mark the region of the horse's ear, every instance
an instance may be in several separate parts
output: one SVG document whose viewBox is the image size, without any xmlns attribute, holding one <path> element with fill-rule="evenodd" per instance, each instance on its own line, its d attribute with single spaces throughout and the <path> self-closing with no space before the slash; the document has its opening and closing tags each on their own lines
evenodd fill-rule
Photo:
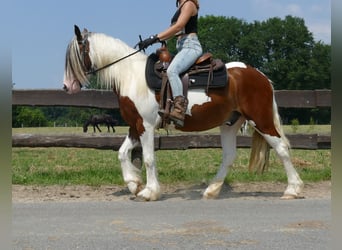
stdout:
<svg viewBox="0 0 342 250">
<path fill-rule="evenodd" d="M 74 29 L 75 33 L 76 36 L 78 41 L 82 41 L 83 39 L 82 34 L 81 36 L 81 32 L 78 26 L 76 25 L 74 25 Z"/>
<path fill-rule="evenodd" d="M 85 28 L 84 27 L 83 33 L 88 33 L 88 30 Z"/>
</svg>

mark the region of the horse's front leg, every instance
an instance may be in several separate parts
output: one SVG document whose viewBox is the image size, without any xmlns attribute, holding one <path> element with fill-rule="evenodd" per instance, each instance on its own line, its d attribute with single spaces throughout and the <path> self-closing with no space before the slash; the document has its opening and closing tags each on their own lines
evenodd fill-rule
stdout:
<svg viewBox="0 0 342 250">
<path fill-rule="evenodd" d="M 150 129 L 146 129 L 144 133 L 140 138 L 141 143 L 143 151 L 143 158 L 146 170 L 146 187 L 142 191 L 138 193 L 138 197 L 139 197 L 147 201 L 154 201 L 159 199 L 161 195 L 160 185 L 159 185 L 155 160 L 154 143 L 154 129 L 152 126 Z"/>
<path fill-rule="evenodd" d="M 99 132 L 102 132 L 98 125 L 99 124 L 95 124 L 95 125 Z M 94 128 L 94 133 L 95 131 L 95 126 Z"/>
<path fill-rule="evenodd" d="M 142 187 L 141 170 L 134 166 L 131 161 L 131 153 L 133 148 L 137 146 L 139 142 L 135 140 L 133 140 L 128 136 L 127 136 L 119 150 L 118 157 L 121 163 L 121 167 L 124 181 L 127 185 L 129 189 L 132 194 L 137 195 L 142 189 Z"/>
</svg>

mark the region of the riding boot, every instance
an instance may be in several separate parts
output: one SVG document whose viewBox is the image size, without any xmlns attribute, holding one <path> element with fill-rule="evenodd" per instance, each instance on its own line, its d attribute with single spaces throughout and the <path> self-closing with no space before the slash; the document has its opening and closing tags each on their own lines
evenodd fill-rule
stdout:
<svg viewBox="0 0 342 250">
<path fill-rule="evenodd" d="M 178 96 L 174 98 L 174 107 L 172 111 L 171 111 L 169 115 L 169 119 L 173 121 L 177 126 L 182 127 L 184 126 L 185 113 L 187 109 L 188 103 L 188 101 L 186 97 L 182 96 Z"/>
</svg>

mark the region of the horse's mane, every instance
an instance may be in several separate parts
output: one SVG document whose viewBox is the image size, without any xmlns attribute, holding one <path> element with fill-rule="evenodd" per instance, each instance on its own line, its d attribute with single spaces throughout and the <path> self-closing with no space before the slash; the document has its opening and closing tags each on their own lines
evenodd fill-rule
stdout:
<svg viewBox="0 0 342 250">
<path fill-rule="evenodd" d="M 120 94 L 125 95 L 129 92 L 129 85 L 134 84 L 136 88 L 139 88 L 142 93 L 146 92 L 147 87 L 144 73 L 147 56 L 142 53 L 138 53 L 133 56 L 127 58 L 113 65 L 98 72 L 97 76 L 98 76 L 97 80 L 101 87 L 107 89 L 115 88 Z M 105 66 L 136 51 L 120 40 L 101 33 L 96 33 L 90 32 L 88 35 L 89 47 L 90 45 L 89 55 L 92 62 L 92 66 L 96 69 Z M 89 84 L 88 78 L 84 73 L 82 59 L 76 38 L 74 36 L 67 49 L 65 72 L 66 77 L 69 77 L 73 75 L 85 85 Z"/>
<path fill-rule="evenodd" d="M 75 78 L 77 79 L 83 84 L 87 85 L 90 82 L 84 72 L 85 70 L 83 65 L 79 48 L 78 43 L 75 36 L 72 40 L 67 47 L 66 56 L 64 75 L 64 79 L 71 79 Z"/>
</svg>

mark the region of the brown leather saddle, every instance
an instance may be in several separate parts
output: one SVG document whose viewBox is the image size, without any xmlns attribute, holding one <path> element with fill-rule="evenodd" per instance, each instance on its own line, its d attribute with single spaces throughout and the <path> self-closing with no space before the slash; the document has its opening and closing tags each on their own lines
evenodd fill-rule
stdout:
<svg viewBox="0 0 342 250">
<path fill-rule="evenodd" d="M 208 90 L 212 88 L 221 88 L 225 87 L 228 83 L 228 79 L 227 70 L 224 63 L 219 59 L 213 59 L 212 54 L 210 53 L 204 53 L 190 68 L 190 69 L 180 75 L 183 82 L 183 87 L 187 89 L 196 88 L 203 88 Z M 168 59 L 170 61 L 166 62 L 167 58 L 161 54 L 160 50 L 157 50 L 157 53 L 152 53 L 148 58 L 146 66 L 146 70 L 145 74 L 148 85 L 152 90 L 160 91 L 162 87 L 163 78 L 166 77 L 166 73 L 167 67 L 172 59 L 172 57 Z"/>
</svg>

